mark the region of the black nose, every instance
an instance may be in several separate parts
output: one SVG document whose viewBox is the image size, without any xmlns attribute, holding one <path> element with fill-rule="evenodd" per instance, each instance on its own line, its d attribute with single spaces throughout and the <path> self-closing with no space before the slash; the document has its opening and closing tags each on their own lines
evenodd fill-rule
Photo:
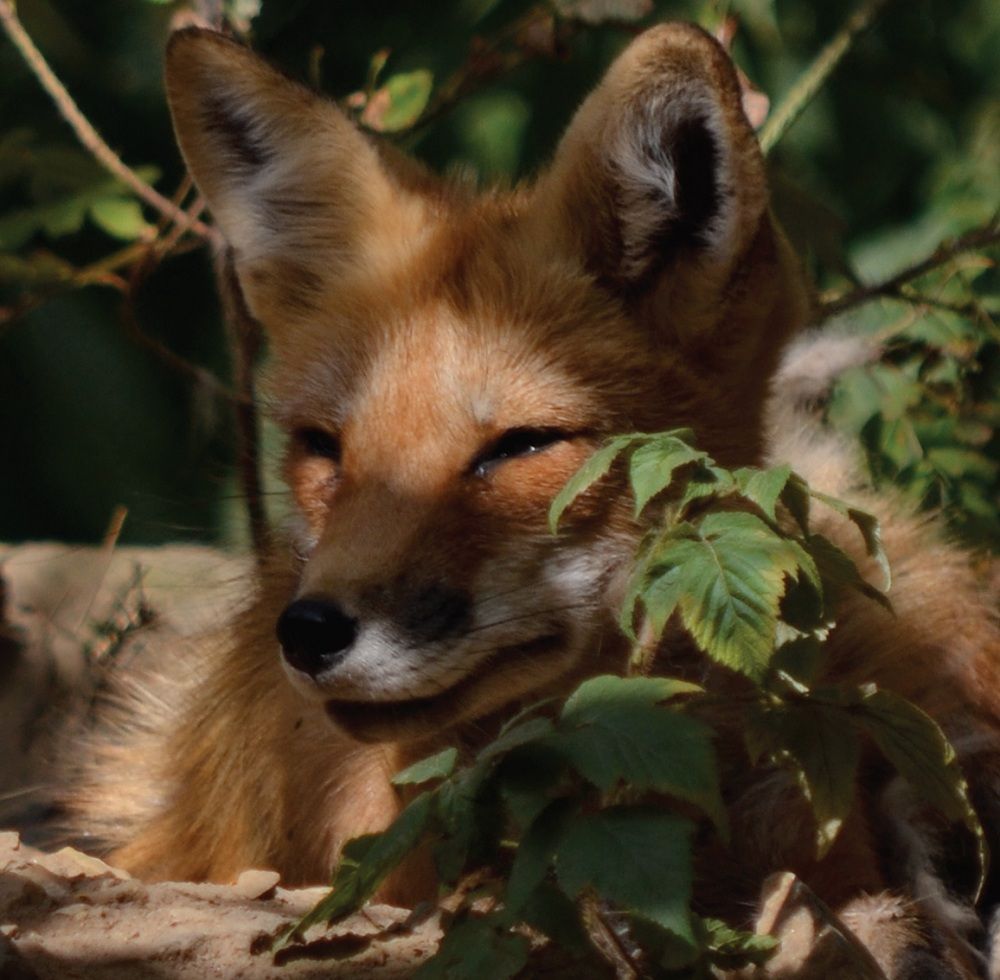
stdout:
<svg viewBox="0 0 1000 980">
<path fill-rule="evenodd" d="M 317 676 L 332 667 L 344 657 L 356 638 L 357 632 L 357 621 L 347 615 L 336 605 L 326 600 L 305 598 L 294 601 L 284 611 L 277 622 L 277 634 L 284 657 L 289 665 L 313 677 Z"/>
</svg>

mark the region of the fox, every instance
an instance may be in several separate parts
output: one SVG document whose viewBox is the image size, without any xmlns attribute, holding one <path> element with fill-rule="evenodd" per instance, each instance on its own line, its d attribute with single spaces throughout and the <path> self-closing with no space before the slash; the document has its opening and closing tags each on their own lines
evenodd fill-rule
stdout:
<svg viewBox="0 0 1000 980">
<path fill-rule="evenodd" d="M 286 438 L 282 472 L 295 507 L 258 562 L 246 602 L 216 634 L 133 663 L 94 731 L 76 747 L 68 812 L 77 836 L 116 865 L 146 879 L 231 881 L 246 867 L 274 868 L 288 885 L 324 882 L 349 838 L 386 828 L 404 804 L 390 777 L 401 768 L 448 745 L 470 753 L 521 706 L 568 692 L 586 677 L 623 670 L 629 649 L 615 619 L 642 529 L 626 500 L 624 475 L 613 471 L 568 507 L 557 536 L 546 525 L 553 498 L 591 454 L 612 434 L 691 428 L 699 445 L 726 467 L 788 461 L 818 488 L 850 499 L 879 517 L 894 576 L 891 613 L 861 596 L 846 598 L 828 643 L 832 679 L 876 683 L 913 701 L 936 719 L 954 742 L 987 830 L 1000 825 L 1000 633 L 993 599 L 935 519 L 917 515 L 898 497 L 868 489 L 850 450 L 808 413 L 823 388 L 803 334 L 814 305 L 802 264 L 771 213 L 765 165 L 730 57 L 709 33 L 686 23 L 665 23 L 636 35 L 576 112 L 545 170 L 515 187 L 483 189 L 438 174 L 358 128 L 336 104 L 287 77 L 240 43 L 212 30 L 186 27 L 170 37 L 165 85 L 180 151 L 221 232 L 242 298 L 269 343 L 263 402 Z M 774 774 L 731 790 L 732 843 L 703 866 L 702 903 L 746 920 L 768 873 L 793 869 L 868 947 L 888 978 L 983 976 L 982 929 L 965 886 L 947 877 L 951 840 L 899 778 L 878 775 L 827 856 L 817 859 L 808 805 L 792 782 Z M 379 897 L 406 906 L 435 891 L 434 868 L 419 854 L 388 881 Z M 820 529 L 874 573 L 853 529 L 834 512 L 815 515 Z M 678 672 L 688 660 L 674 630 L 657 651 L 657 670 Z"/>
</svg>

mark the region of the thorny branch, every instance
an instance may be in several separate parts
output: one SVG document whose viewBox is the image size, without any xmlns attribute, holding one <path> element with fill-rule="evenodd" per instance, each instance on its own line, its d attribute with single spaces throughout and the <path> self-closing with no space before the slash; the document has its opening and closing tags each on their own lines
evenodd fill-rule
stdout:
<svg viewBox="0 0 1000 980">
<path fill-rule="evenodd" d="M 940 243 L 931 254 L 924 259 L 907 267 L 881 282 L 862 286 L 820 303 L 815 321 L 819 323 L 877 298 L 894 298 L 913 302 L 914 298 L 907 288 L 909 283 L 947 264 L 962 254 L 983 250 L 1000 244 L 1000 213 L 981 226 L 971 230 L 956 238 Z"/>
<path fill-rule="evenodd" d="M 146 204 L 185 230 L 189 230 L 206 240 L 216 244 L 221 240 L 218 232 L 181 209 L 140 178 L 108 145 L 81 111 L 63 84 L 55 74 L 24 28 L 17 14 L 12 0 L 0 0 L 0 22 L 8 36 L 81 143 L 106 170 L 128 187 Z"/>
<path fill-rule="evenodd" d="M 853 12 L 841 28 L 820 52 L 767 120 L 759 135 L 760 146 L 765 155 L 776 145 L 809 105 L 852 46 L 856 38 L 869 27 L 877 15 L 890 0 L 865 0 L 858 9 Z"/>
</svg>

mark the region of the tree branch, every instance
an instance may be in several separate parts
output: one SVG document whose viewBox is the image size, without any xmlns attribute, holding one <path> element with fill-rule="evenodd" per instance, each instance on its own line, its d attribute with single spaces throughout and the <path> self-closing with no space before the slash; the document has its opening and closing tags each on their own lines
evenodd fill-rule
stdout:
<svg viewBox="0 0 1000 980">
<path fill-rule="evenodd" d="M 827 80 L 850 49 L 855 39 L 868 28 L 876 16 L 890 0 L 864 0 L 860 7 L 851 14 L 841 28 L 820 52 L 809 67 L 799 78 L 768 119 L 760 131 L 759 140 L 764 155 L 768 154 L 811 103 Z"/>
<path fill-rule="evenodd" d="M 907 267 L 881 282 L 863 286 L 841 295 L 820 303 L 815 320 L 818 323 L 877 298 L 885 297 L 912 301 L 912 296 L 908 295 L 905 288 L 909 283 L 946 264 L 962 254 L 977 251 L 1000 244 L 1000 215 L 994 215 L 988 222 L 954 239 L 944 241 L 926 258 Z"/>
<path fill-rule="evenodd" d="M 63 84 L 54 73 L 24 28 L 17 14 L 12 0 L 0 0 L 0 23 L 28 66 L 52 100 L 83 146 L 107 171 L 124 184 L 147 205 L 185 230 L 189 230 L 207 241 L 218 244 L 222 241 L 217 230 L 196 219 L 155 190 L 126 165 L 103 139 L 78 107 Z"/>
</svg>

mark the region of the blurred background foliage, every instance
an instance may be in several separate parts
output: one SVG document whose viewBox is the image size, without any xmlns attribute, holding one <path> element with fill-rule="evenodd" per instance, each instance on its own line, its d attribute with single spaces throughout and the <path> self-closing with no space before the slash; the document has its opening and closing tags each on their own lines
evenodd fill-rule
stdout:
<svg viewBox="0 0 1000 980">
<path fill-rule="evenodd" d="M 817 280 L 823 318 L 837 328 L 873 334 L 883 351 L 876 363 L 847 371 L 827 407 L 831 421 L 861 442 L 875 481 L 895 481 L 924 505 L 944 508 L 958 533 L 979 546 L 999 544 L 997 423 L 1000 419 L 1000 285 L 995 262 L 1000 181 L 1000 6 L 992 0 L 869 0 L 881 12 L 873 27 L 853 38 L 844 59 L 769 154 L 776 210 Z M 245 542 L 242 490 L 235 473 L 229 353 L 207 247 L 200 237 L 179 231 L 104 170 L 78 142 L 8 36 L 0 39 L 0 540 L 99 541 L 117 504 L 129 508 L 122 539 L 135 543 L 175 539 Z M 734 58 L 774 112 L 860 0 L 449 0 L 430 5 L 391 0 L 350 3 L 333 0 L 19 0 L 16 15 L 89 120 L 140 177 L 185 206 L 193 200 L 172 137 L 161 82 L 163 43 L 172 26 L 193 22 L 224 23 L 289 72 L 332 95 L 361 120 L 440 170 L 461 169 L 488 181 L 513 181 L 542 166 L 576 106 L 621 46 L 644 24 L 678 17 L 733 34 Z M 910 267 L 969 229 L 986 229 L 970 248 L 937 254 L 932 270 L 869 295 L 860 289 Z"/>
</svg>

